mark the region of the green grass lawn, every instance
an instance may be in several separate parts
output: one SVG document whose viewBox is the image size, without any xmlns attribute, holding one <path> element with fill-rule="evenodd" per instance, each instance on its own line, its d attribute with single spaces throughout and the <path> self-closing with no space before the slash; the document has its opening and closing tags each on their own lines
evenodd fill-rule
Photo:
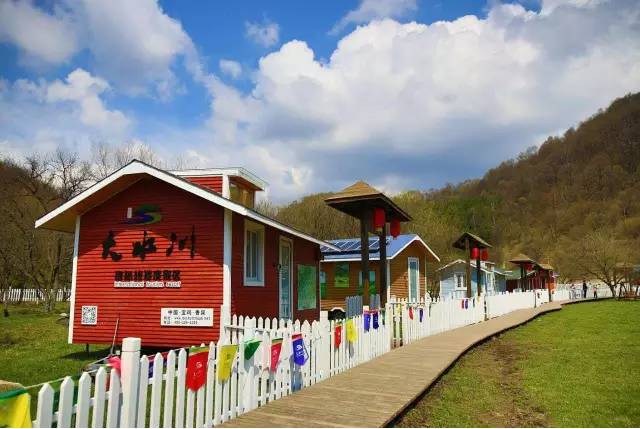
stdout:
<svg viewBox="0 0 640 429">
<path fill-rule="evenodd" d="M 60 305 L 53 314 L 47 314 L 42 311 L 40 306 L 23 304 L 19 306 L 10 306 L 10 317 L 0 317 L 0 379 L 20 383 L 27 386 L 66 376 L 79 374 L 84 365 L 105 356 L 108 352 L 108 348 L 93 346 L 87 355 L 84 345 L 67 345 L 67 321 L 58 322 L 59 314 L 68 311 L 68 305 Z"/>
<path fill-rule="evenodd" d="M 567 306 L 560 311 L 543 316 L 487 342 L 468 353 L 411 409 L 396 422 L 396 426 L 499 427 L 505 426 L 616 427 L 640 427 L 640 302 L 620 302 L 608 300 Z"/>
</svg>

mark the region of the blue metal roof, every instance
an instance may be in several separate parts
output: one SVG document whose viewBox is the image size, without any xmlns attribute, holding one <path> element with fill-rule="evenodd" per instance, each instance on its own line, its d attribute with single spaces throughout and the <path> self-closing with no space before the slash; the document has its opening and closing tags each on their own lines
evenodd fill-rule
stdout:
<svg viewBox="0 0 640 429">
<path fill-rule="evenodd" d="M 325 261 L 348 260 L 361 258 L 361 243 L 360 238 L 350 238 L 346 239 L 326 240 L 330 243 L 341 249 L 341 251 L 337 252 L 325 246 L 321 246 L 321 250 Z M 418 238 L 417 234 L 403 234 L 394 239 L 390 236 L 387 236 L 387 258 L 391 259 L 399 252 L 415 239 Z M 369 237 L 369 255 L 370 259 L 379 259 L 380 256 L 379 237 Z"/>
</svg>

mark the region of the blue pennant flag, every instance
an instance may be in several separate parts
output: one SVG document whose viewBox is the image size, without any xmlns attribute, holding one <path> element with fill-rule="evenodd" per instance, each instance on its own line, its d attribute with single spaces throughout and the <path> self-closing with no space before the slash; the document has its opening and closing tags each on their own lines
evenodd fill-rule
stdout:
<svg viewBox="0 0 640 429">
<path fill-rule="evenodd" d="M 379 312 L 377 311 L 373 313 L 372 323 L 373 327 L 373 328 L 377 330 L 379 327 L 379 322 L 378 318 L 379 316 Z"/>
<path fill-rule="evenodd" d="M 424 310 L 421 306 L 419 309 L 419 321 L 421 322 L 423 321 L 424 311 Z"/>
<path fill-rule="evenodd" d="M 308 354 L 304 345 L 304 340 L 303 342 L 302 334 L 295 334 L 292 337 L 292 343 L 294 359 L 295 363 L 300 366 L 304 365 L 308 358 Z"/>
<path fill-rule="evenodd" d="M 363 316 L 364 322 L 364 329 L 365 331 L 369 331 L 370 327 L 371 316 L 369 312 L 365 312 Z"/>
</svg>

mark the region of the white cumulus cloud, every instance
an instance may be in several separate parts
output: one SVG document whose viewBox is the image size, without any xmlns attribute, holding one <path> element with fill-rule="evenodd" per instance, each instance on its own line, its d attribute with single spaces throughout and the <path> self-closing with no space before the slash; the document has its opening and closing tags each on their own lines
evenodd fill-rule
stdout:
<svg viewBox="0 0 640 429">
<path fill-rule="evenodd" d="M 233 79 L 237 79 L 242 73 L 242 67 L 240 63 L 236 61 L 225 59 L 221 59 L 219 62 L 219 68 L 221 72 L 233 78 Z"/>
<path fill-rule="evenodd" d="M 85 51 L 91 52 L 92 70 L 120 89 L 132 95 L 147 94 L 167 99 L 181 88 L 173 70 L 181 59 L 186 63 L 199 61 L 192 41 L 179 22 L 166 14 L 156 0 L 140 0 L 132 1 L 120 0 L 98 1 L 87 0 L 63 1 L 54 3 L 53 13 L 49 13 L 27 0 L 20 1 L 8 0 L 0 2 L 0 42 L 6 41 L 19 47 L 24 63 L 59 65 L 70 61 L 76 54 Z"/>
<path fill-rule="evenodd" d="M 414 186 L 418 183 L 440 186 L 445 180 L 459 180 L 474 176 L 538 141 L 540 137 L 574 125 L 621 95 L 640 89 L 640 4 L 631 0 L 570 2 L 539 14 L 513 4 L 492 6 L 486 18 L 468 16 L 429 25 L 414 22 L 403 24 L 393 20 L 374 21 L 353 31 L 341 39 L 328 61 L 321 61 L 304 41 L 290 41 L 260 60 L 253 88 L 245 94 L 219 83 L 214 88 L 211 126 L 217 147 L 260 147 L 276 159 L 265 162 L 282 173 L 269 181 L 284 193 L 337 188 L 361 177 L 381 185 Z M 290 174 L 286 165 L 306 172 Z M 383 179 L 376 173 L 381 170 L 387 173 Z"/>
<path fill-rule="evenodd" d="M 330 33 L 335 34 L 341 31 L 350 24 L 357 24 L 366 23 L 370 21 L 378 19 L 391 18 L 397 19 L 405 16 L 411 12 L 417 10 L 417 0 L 361 0 L 357 8 L 350 11 L 335 24 Z"/>
<path fill-rule="evenodd" d="M 0 42 L 9 42 L 17 46 L 21 55 L 21 61 L 28 65 L 55 65 L 67 62 L 80 49 L 75 25 L 72 16 L 59 7 L 55 9 L 54 13 L 50 14 L 37 7 L 29 1 L 4 0 L 0 2 Z"/>
<path fill-rule="evenodd" d="M 65 82 L 57 80 L 48 86 L 45 99 L 49 102 L 55 102 L 68 101 L 76 103 L 79 118 L 82 123 L 88 126 L 99 128 L 109 128 L 115 131 L 125 130 L 129 126 L 130 122 L 123 113 L 117 110 L 108 110 L 99 96 L 110 89 L 109 83 L 99 77 L 95 77 L 83 69 L 76 69 L 68 75 Z"/>
<path fill-rule="evenodd" d="M 264 47 L 271 47 L 278 43 L 279 39 L 279 33 L 280 29 L 278 24 L 265 19 L 260 23 L 245 22 L 245 35 L 247 38 L 255 43 Z"/>
</svg>

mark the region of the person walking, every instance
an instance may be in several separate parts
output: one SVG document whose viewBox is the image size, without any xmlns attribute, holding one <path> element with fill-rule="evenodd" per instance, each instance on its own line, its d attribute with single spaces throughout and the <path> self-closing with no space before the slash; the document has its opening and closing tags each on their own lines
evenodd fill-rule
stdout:
<svg viewBox="0 0 640 429">
<path fill-rule="evenodd" d="M 587 284 L 585 280 L 583 280 L 583 287 L 582 285 L 583 293 L 583 298 L 587 298 L 587 288 L 588 290 Z"/>
<path fill-rule="evenodd" d="M 597 293 L 597 287 L 594 286 L 593 289 L 593 298 L 596 299 L 598 298 Z"/>
</svg>

